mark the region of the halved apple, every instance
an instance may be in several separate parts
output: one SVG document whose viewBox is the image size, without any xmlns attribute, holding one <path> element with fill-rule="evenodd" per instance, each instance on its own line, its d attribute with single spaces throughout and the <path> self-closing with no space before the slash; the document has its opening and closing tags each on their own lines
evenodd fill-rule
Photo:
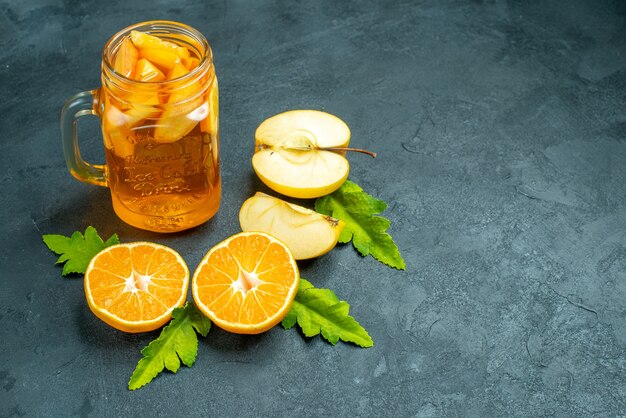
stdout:
<svg viewBox="0 0 626 418">
<path fill-rule="evenodd" d="M 293 110 L 276 115 L 264 121 L 255 132 L 256 149 L 252 161 L 253 168 L 261 180 L 270 188 L 284 195 L 299 198 L 315 198 L 331 193 L 340 187 L 349 175 L 349 162 L 339 150 L 348 146 L 350 139 L 350 131 L 345 122 L 335 116 L 325 112 L 313 110 Z"/>
<path fill-rule="evenodd" d="M 337 243 L 340 234 L 344 226 L 344 222 L 303 207 L 282 200 L 257 191 L 254 196 L 244 202 L 239 213 L 240 224 L 243 231 L 261 231 L 274 236 L 284 242 L 291 251 L 295 259 L 299 260 L 313 258 L 324 254 L 334 248 Z"/>
</svg>

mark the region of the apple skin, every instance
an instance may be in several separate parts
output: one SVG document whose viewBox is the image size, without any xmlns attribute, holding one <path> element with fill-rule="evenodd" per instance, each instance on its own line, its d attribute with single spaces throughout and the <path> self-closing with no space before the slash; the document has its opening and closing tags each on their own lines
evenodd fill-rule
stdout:
<svg viewBox="0 0 626 418">
<path fill-rule="evenodd" d="M 337 148 L 346 148 L 350 141 L 350 129 L 341 119 L 328 113 L 314 110 L 293 110 L 270 117 L 259 126 L 255 133 L 255 153 L 252 159 L 253 168 L 261 181 L 273 190 L 287 196 L 304 199 L 321 197 L 338 189 L 345 181 L 349 174 L 349 164 L 344 152 L 319 149 L 328 147 Z"/>
<path fill-rule="evenodd" d="M 239 219 L 242 230 L 247 232 L 252 231 L 258 231 L 267 233 L 282 241 L 291 251 L 296 260 L 310 259 L 325 254 L 334 248 L 345 225 L 344 222 L 303 207 L 285 201 L 257 191 L 254 196 L 246 200 L 241 207 L 239 214 Z"/>
<path fill-rule="evenodd" d="M 348 177 L 349 173 L 349 165 L 346 159 L 338 153 L 333 153 L 345 161 L 345 168 L 340 169 L 341 174 L 335 178 L 330 183 L 317 186 L 309 185 L 303 187 L 299 187 L 299 173 L 283 174 L 291 184 L 284 181 L 280 183 L 274 180 L 275 175 L 271 177 L 266 175 L 267 171 L 259 168 L 263 164 L 258 161 L 265 160 L 264 165 L 272 165 L 275 167 L 281 166 L 280 157 L 276 153 L 272 155 L 272 151 L 267 149 L 257 152 L 253 157 L 253 167 L 257 175 L 263 183 L 273 190 L 286 196 L 303 199 L 317 198 L 331 193 L 338 189 L 345 181 Z M 340 159 L 338 165 L 344 163 Z M 331 153 L 331 151 L 323 151 L 321 152 Z M 282 170 L 286 172 L 290 169 Z"/>
</svg>

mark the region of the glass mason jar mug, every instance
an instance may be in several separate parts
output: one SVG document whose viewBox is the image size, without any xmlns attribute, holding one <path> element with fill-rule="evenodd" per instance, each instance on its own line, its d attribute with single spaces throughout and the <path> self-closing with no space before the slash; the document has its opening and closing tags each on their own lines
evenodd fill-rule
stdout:
<svg viewBox="0 0 626 418">
<path fill-rule="evenodd" d="M 165 21 L 150 21 L 131 26 L 114 35 L 104 47 L 102 59 L 102 88 L 77 94 L 68 100 L 62 109 L 61 122 L 62 138 L 67 165 L 72 175 L 83 182 L 109 187 L 115 212 L 123 221 L 138 228 L 161 232 L 175 232 L 199 225 L 211 218 L 218 211 L 221 194 L 221 183 L 219 163 L 219 134 L 218 85 L 209 44 L 203 35 L 194 29 L 181 23 Z M 76 119 L 85 115 L 95 115 L 100 118 L 106 158 L 106 165 L 96 165 L 85 162 L 81 157 L 77 140 Z"/>
</svg>

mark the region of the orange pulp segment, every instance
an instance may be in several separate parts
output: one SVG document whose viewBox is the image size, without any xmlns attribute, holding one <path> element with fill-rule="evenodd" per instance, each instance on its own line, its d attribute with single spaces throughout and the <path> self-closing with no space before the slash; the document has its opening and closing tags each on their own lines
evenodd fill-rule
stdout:
<svg viewBox="0 0 626 418">
<path fill-rule="evenodd" d="M 261 232 L 244 232 L 232 236 L 209 250 L 195 271 L 192 281 L 192 294 L 197 307 L 219 327 L 228 331 L 241 334 L 257 334 L 268 330 L 280 322 L 287 315 L 299 286 L 299 270 L 290 250 L 280 241 L 272 236 Z"/>
<path fill-rule="evenodd" d="M 157 244 L 146 242 L 137 242 L 114 245 L 106 248 L 92 258 L 85 274 L 84 281 L 85 293 L 89 307 L 96 316 L 111 326 L 122 331 L 133 333 L 151 331 L 161 327 L 170 320 L 173 309 L 182 305 L 186 299 L 189 280 L 189 271 L 182 257 L 173 249 Z"/>
</svg>

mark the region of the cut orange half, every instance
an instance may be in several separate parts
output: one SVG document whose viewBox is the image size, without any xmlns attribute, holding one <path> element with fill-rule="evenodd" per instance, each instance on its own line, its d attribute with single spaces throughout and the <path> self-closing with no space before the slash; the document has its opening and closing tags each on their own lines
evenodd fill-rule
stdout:
<svg viewBox="0 0 626 418">
<path fill-rule="evenodd" d="M 234 333 L 245 334 L 257 334 L 268 330 L 280 322 L 287 315 L 299 286 L 299 270 L 290 250 L 280 241 L 272 236 L 261 232 L 245 232 L 234 235 L 212 248 L 205 256 L 196 270 L 192 280 L 192 294 L 197 307 L 220 328 Z"/>
<path fill-rule="evenodd" d="M 168 247 L 148 242 L 137 242 L 109 246 L 93 257 L 85 273 L 84 282 L 85 293 L 89 307 L 96 316 L 111 326 L 122 331 L 134 333 L 155 330 L 167 323 L 171 318 L 173 310 L 183 304 L 186 299 L 189 280 L 189 270 L 181 256 L 174 250 Z"/>
</svg>

